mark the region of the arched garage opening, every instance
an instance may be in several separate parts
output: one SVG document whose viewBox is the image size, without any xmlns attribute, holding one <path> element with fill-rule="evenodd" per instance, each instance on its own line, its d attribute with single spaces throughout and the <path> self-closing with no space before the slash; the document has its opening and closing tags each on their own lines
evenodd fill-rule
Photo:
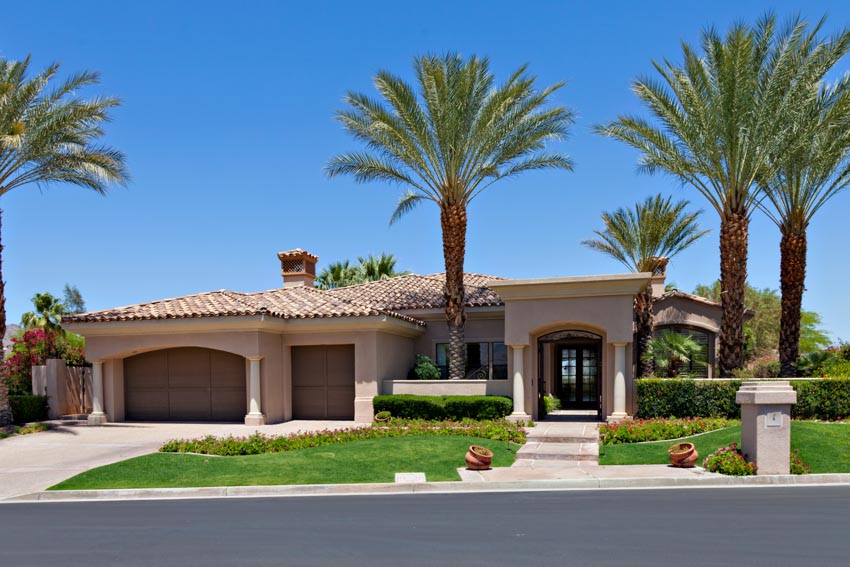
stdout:
<svg viewBox="0 0 850 567">
<path fill-rule="evenodd" d="M 246 367 L 244 358 L 234 354 L 206 348 L 184 347 L 147 352 L 124 359 L 125 419 L 132 421 L 242 421 L 246 413 Z"/>
</svg>

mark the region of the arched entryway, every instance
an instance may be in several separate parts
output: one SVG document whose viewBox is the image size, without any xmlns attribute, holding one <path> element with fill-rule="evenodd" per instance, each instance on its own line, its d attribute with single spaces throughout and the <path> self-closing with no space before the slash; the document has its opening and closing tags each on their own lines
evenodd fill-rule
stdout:
<svg viewBox="0 0 850 567">
<path fill-rule="evenodd" d="M 601 419 L 602 411 L 602 368 L 603 362 L 602 347 L 603 343 L 602 336 L 589 331 L 579 330 L 560 330 L 540 336 L 537 341 L 538 355 L 538 415 L 545 413 L 543 407 L 545 396 L 550 394 L 560 399 L 562 409 L 587 410 L 594 410 Z"/>
<path fill-rule="evenodd" d="M 124 359 L 124 393 L 125 419 L 133 421 L 242 421 L 246 413 L 246 358 L 230 353 L 211 349 L 194 347 L 182 347 L 147 352 Z"/>
</svg>

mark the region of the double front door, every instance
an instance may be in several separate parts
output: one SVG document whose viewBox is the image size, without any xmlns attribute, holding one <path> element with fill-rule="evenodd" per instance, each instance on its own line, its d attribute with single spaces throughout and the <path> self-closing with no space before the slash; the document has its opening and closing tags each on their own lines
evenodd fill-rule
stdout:
<svg viewBox="0 0 850 567">
<path fill-rule="evenodd" d="M 600 349 L 598 344 L 574 344 L 556 345 L 555 352 L 555 390 L 554 395 L 560 399 L 562 408 L 567 409 L 595 409 L 599 406 L 600 372 Z"/>
</svg>

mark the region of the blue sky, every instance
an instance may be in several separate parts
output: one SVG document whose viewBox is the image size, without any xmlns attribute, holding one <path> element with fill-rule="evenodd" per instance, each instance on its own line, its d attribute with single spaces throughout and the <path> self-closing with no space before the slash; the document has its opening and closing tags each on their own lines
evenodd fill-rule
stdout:
<svg viewBox="0 0 850 567">
<path fill-rule="evenodd" d="M 280 286 L 277 251 L 300 247 L 320 255 L 320 264 L 383 250 L 397 254 L 402 268 L 425 274 L 443 270 L 438 214 L 434 206 L 426 204 L 392 227 L 387 224 L 400 189 L 380 184 L 357 185 L 348 179 L 327 179 L 322 168 L 331 156 L 356 147 L 332 117 L 347 89 L 375 94 L 370 79 L 381 67 L 410 78 L 412 56 L 422 53 L 452 51 L 489 56 L 498 79 L 527 62 L 541 85 L 569 81 L 554 100 L 577 111 L 572 137 L 557 148 L 575 159 L 575 173 L 539 172 L 495 185 L 471 204 L 466 269 L 516 278 L 620 272 L 620 265 L 578 244 L 600 226 L 599 213 L 633 203 L 659 191 L 692 200 L 693 207 L 706 207 L 698 193 L 666 177 L 638 175 L 634 150 L 591 133 L 592 126 L 622 113 L 642 111 L 628 85 L 636 75 L 651 72 L 651 59 L 679 58 L 681 40 L 695 41 L 707 24 L 724 28 L 737 19 L 753 20 L 769 8 L 784 18 L 799 11 L 812 20 L 829 13 L 828 30 L 850 25 L 850 4 L 837 2 L 475 2 L 387 3 L 315 2 L 124 2 L 79 0 L 75 2 L 17 3 L 5 7 L 0 55 L 16 60 L 31 52 L 35 68 L 59 60 L 67 72 L 90 68 L 102 72 L 102 86 L 88 94 L 111 94 L 124 100 L 108 130 L 108 142 L 127 153 L 134 182 L 104 198 L 77 188 L 58 186 L 42 193 L 34 187 L 19 189 L 3 197 L 4 273 L 10 323 L 18 320 L 36 290 L 59 294 L 66 281 L 79 286 L 91 310 L 217 289 L 253 291 Z M 844 251 L 850 190 L 818 215 L 810 232 L 806 308 L 821 312 L 832 337 L 850 339 L 849 266 Z M 673 261 L 667 277 L 685 291 L 718 278 L 718 219 L 707 209 L 701 222 L 713 233 Z M 778 287 L 778 229 L 759 213 L 751 226 L 749 280 L 758 287 Z"/>
</svg>

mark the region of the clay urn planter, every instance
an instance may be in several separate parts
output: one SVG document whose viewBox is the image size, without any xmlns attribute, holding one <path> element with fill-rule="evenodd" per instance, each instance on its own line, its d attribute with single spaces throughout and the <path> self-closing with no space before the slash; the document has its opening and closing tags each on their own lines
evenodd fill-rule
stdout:
<svg viewBox="0 0 850 567">
<path fill-rule="evenodd" d="M 485 470 L 490 468 L 493 455 L 493 451 L 481 446 L 472 445 L 466 454 L 465 459 L 467 464 L 467 468 L 471 470 Z"/>
<path fill-rule="evenodd" d="M 381 411 L 376 414 L 374 418 L 376 422 L 380 423 L 385 424 L 389 422 L 391 418 L 391 413 L 388 411 Z"/>
<path fill-rule="evenodd" d="M 670 463 L 673 467 L 686 468 L 692 468 L 695 464 L 698 458 L 698 453 L 692 443 L 684 442 L 672 445 L 668 450 L 668 452 Z"/>
</svg>

